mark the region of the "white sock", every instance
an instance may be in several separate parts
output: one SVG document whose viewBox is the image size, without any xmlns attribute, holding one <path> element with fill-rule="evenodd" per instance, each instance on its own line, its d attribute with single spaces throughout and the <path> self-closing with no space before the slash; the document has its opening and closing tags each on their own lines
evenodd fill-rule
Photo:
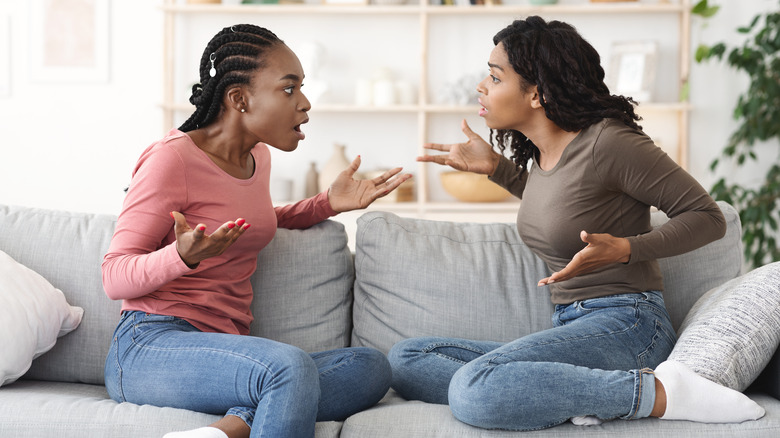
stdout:
<svg viewBox="0 0 780 438">
<path fill-rule="evenodd" d="M 224 432 L 219 429 L 212 427 L 203 427 L 201 428 L 186 431 L 172 432 L 165 434 L 162 438 L 229 438 Z"/>
<path fill-rule="evenodd" d="M 707 423 L 737 423 L 749 420 L 755 420 L 765 416 L 765 410 L 760 406 L 742 393 L 713 382 L 697 374 L 684 364 L 673 360 L 669 360 L 660 364 L 654 371 L 655 377 L 663 384 L 666 394 L 666 410 L 661 419 L 670 420 L 686 420 Z"/>
<path fill-rule="evenodd" d="M 570 420 L 574 425 L 581 426 L 588 426 L 599 425 L 603 423 L 603 421 L 597 417 L 593 416 L 579 416 L 570 418 Z"/>
</svg>

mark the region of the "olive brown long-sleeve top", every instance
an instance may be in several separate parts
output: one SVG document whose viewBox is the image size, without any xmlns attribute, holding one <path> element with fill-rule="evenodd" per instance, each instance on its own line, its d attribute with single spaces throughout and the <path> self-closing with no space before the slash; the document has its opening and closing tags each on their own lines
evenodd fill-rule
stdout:
<svg viewBox="0 0 780 438">
<path fill-rule="evenodd" d="M 618 294 L 663 289 L 663 279 L 656 259 L 688 252 L 720 238 L 725 234 L 726 225 L 724 216 L 715 202 L 695 179 L 680 167 L 645 134 L 613 119 L 605 119 L 580 132 L 565 149 L 557 165 L 546 172 L 535 163 L 518 179 L 518 168 L 508 159 L 503 157 L 491 179 L 523 200 L 516 221 L 521 238 L 554 272 L 563 269 L 585 245 L 580 238 L 580 232 L 604 233 L 627 238 L 632 248 L 629 263 L 615 263 L 575 278 L 550 285 L 551 299 L 554 304 L 567 304 L 579 300 Z M 650 206 L 655 206 L 669 216 L 670 220 L 655 230 L 650 225 Z"/>
</svg>

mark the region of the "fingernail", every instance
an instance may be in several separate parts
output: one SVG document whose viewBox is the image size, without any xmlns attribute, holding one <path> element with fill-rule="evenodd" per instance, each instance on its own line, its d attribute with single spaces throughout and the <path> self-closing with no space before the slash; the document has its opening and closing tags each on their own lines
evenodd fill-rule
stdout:
<svg viewBox="0 0 780 438">
<path fill-rule="evenodd" d="M 170 216 L 175 220 L 175 218 L 173 212 L 170 212 Z"/>
<path fill-rule="evenodd" d="M 243 219 L 238 219 L 240 220 L 236 221 L 236 225 L 238 226 L 242 226 L 245 222 L 245 220 Z"/>
<path fill-rule="evenodd" d="M 242 228 L 245 230 L 249 228 L 252 225 L 248 224 L 244 224 Z"/>
<path fill-rule="evenodd" d="M 201 231 L 205 231 L 206 227 L 204 226 L 200 226 L 196 228 L 198 229 L 196 230 Z"/>
<path fill-rule="evenodd" d="M 234 228 L 237 224 L 233 223 L 230 223 L 226 226 L 230 229 Z"/>
</svg>

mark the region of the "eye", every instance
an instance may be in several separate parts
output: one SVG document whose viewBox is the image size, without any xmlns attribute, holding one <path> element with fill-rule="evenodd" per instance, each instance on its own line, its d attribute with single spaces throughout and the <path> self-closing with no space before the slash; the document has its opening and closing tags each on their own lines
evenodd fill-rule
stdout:
<svg viewBox="0 0 780 438">
<path fill-rule="evenodd" d="M 284 88 L 283 91 L 288 94 L 291 95 L 293 94 L 295 87 L 296 86 L 291 86 Z"/>
<path fill-rule="evenodd" d="M 498 78 L 491 74 L 490 76 L 493 83 L 498 83 L 501 81 Z"/>
</svg>

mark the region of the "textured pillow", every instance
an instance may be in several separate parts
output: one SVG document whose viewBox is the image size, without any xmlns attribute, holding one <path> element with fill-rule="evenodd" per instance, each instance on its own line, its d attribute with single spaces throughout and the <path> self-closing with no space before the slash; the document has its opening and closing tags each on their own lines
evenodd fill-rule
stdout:
<svg viewBox="0 0 780 438">
<path fill-rule="evenodd" d="M 68 305 L 63 292 L 55 288 L 39 274 L 20 264 L 4 252 L 0 251 L 0 343 L 2 350 L 0 357 L 0 385 L 12 382 L 22 376 L 30 367 L 33 360 L 53 347 L 58 337 L 62 336 L 76 329 L 80 323 L 83 315 L 83 308 Z"/>
<path fill-rule="evenodd" d="M 739 391 L 744 391 L 758 376 L 772 357 L 780 341 L 780 261 L 756 269 L 709 291 L 696 302 L 685 319 L 680 329 L 681 334 L 670 358 L 686 364 L 697 373 L 717 383 Z"/>
<path fill-rule="evenodd" d="M 373 347 L 386 353 L 395 343 L 405 338 L 423 336 L 443 336 L 506 342 L 552 326 L 551 317 L 553 312 L 548 287 L 537 287 L 538 280 L 550 274 L 546 267 L 521 240 L 514 224 L 498 224 L 460 223 L 402 218 L 390 213 L 369 211 L 357 220 L 355 264 L 356 276 L 354 293 L 352 345 Z"/>
</svg>

